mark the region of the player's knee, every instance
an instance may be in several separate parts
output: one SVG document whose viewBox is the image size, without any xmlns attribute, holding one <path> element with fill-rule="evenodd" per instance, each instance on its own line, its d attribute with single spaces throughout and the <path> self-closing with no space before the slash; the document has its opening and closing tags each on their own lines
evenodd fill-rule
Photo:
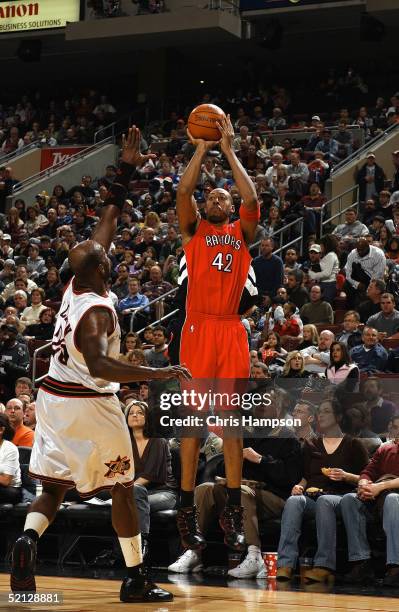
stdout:
<svg viewBox="0 0 399 612">
<path fill-rule="evenodd" d="M 132 496 L 132 492 L 131 488 L 128 488 L 124 486 L 120 483 L 116 483 L 111 491 L 112 497 L 115 501 L 115 499 L 127 498 Z"/>
</svg>

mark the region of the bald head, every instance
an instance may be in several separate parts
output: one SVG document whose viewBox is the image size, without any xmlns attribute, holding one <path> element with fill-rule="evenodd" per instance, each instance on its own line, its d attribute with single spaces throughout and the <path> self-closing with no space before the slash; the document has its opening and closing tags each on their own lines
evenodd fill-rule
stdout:
<svg viewBox="0 0 399 612">
<path fill-rule="evenodd" d="M 101 244 L 93 240 L 86 240 L 73 248 L 69 253 L 69 262 L 71 269 L 79 281 L 92 285 L 98 275 L 103 280 L 107 280 L 110 273 L 110 264 L 104 248 Z"/>
</svg>

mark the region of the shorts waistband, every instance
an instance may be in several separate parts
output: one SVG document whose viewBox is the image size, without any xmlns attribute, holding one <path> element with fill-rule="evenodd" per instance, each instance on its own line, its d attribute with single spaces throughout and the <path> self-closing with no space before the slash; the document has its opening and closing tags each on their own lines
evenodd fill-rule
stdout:
<svg viewBox="0 0 399 612">
<path fill-rule="evenodd" d="M 240 315 L 236 314 L 228 315 L 220 315 L 204 313 L 196 312 L 188 312 L 187 315 L 187 319 L 207 320 L 226 321 L 240 321 Z"/>
<path fill-rule="evenodd" d="M 48 376 L 40 383 L 40 388 L 45 391 L 58 396 L 75 398 L 94 397 L 110 397 L 114 395 L 113 393 L 101 393 L 97 391 L 75 383 L 56 380 L 49 376 Z"/>
</svg>

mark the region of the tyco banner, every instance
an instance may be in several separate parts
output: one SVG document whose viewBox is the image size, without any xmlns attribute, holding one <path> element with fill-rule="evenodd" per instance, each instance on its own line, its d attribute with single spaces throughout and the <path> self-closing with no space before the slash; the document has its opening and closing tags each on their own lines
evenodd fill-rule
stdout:
<svg viewBox="0 0 399 612">
<path fill-rule="evenodd" d="M 28 31 L 64 27 L 67 22 L 79 21 L 80 15 L 80 0 L 39 0 L 35 1 L 23 0 L 0 0 L 0 33 L 9 32 Z"/>
</svg>

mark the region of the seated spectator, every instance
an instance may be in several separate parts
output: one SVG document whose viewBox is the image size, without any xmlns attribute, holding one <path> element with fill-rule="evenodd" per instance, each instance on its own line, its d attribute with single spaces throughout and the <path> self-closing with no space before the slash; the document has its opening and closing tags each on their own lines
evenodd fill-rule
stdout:
<svg viewBox="0 0 399 612">
<path fill-rule="evenodd" d="M 285 272 L 288 272 L 294 270 L 300 269 L 300 264 L 298 261 L 298 253 L 296 249 L 292 247 L 292 248 L 287 249 L 284 259 L 284 266 Z"/>
<path fill-rule="evenodd" d="M 140 338 L 136 332 L 128 332 L 125 336 L 121 345 L 121 352 L 119 356 L 119 360 L 123 361 L 127 360 L 127 357 L 130 352 L 136 349 L 141 349 L 141 342 Z"/>
<path fill-rule="evenodd" d="M 396 206 L 393 210 L 391 219 L 386 219 L 385 224 L 387 228 L 393 236 L 398 236 L 399 234 L 399 208 L 396 204 Z M 390 249 L 392 248 L 388 247 L 388 251 L 392 250 Z"/>
<path fill-rule="evenodd" d="M 368 416 L 367 410 L 365 403 L 357 402 L 349 405 L 345 411 L 345 414 L 343 424 L 343 430 L 348 434 L 356 438 L 361 438 L 370 458 L 382 443 L 377 434 L 369 429 Z"/>
<path fill-rule="evenodd" d="M 363 331 L 362 336 L 362 344 L 351 349 L 350 354 L 351 358 L 357 365 L 360 371 L 370 373 L 380 371 L 384 371 L 388 357 L 387 351 L 385 349 L 378 341 L 378 333 L 376 329 L 366 326 Z"/>
<path fill-rule="evenodd" d="M 374 246 L 369 244 L 365 238 L 361 238 L 357 241 L 356 248 L 349 253 L 345 267 L 346 280 L 344 286 L 344 290 L 347 295 L 347 302 L 349 306 L 360 301 L 362 295 L 364 295 L 371 280 L 383 280 L 385 273 L 386 263 L 386 259 L 382 250 Z"/>
<path fill-rule="evenodd" d="M 21 320 L 26 326 L 38 324 L 40 321 L 40 313 L 48 308 L 44 306 L 43 301 L 45 298 L 45 294 L 43 288 L 38 288 L 31 291 L 31 306 L 26 307 L 23 311 L 21 315 Z"/>
<path fill-rule="evenodd" d="M 264 562 L 262 565 L 261 546 L 258 523 L 263 518 L 280 518 L 285 502 L 295 480 L 299 478 L 301 458 L 299 443 L 288 429 L 277 437 L 272 429 L 265 429 L 265 433 L 262 437 L 244 439 L 242 476 L 244 480 L 241 486 L 241 503 L 244 508 L 243 523 L 245 538 L 248 545 L 247 557 L 235 568 L 228 571 L 229 576 L 236 578 L 254 578 L 259 574 L 264 576 Z M 195 487 L 195 503 L 198 510 L 198 517 L 201 533 L 205 534 L 218 517 L 226 503 L 226 487 L 222 479 L 219 483 L 207 482 Z M 176 562 L 169 566 L 168 571 L 180 573 L 196 572 L 202 569 L 201 553 L 193 550 L 187 550 Z M 274 400 L 270 406 L 262 408 L 262 417 L 274 418 L 278 416 L 279 407 Z M 245 484 L 247 479 L 256 483 L 256 496 L 254 490 Z"/>
<path fill-rule="evenodd" d="M 388 259 L 395 263 L 395 264 L 399 264 L 399 238 L 398 236 L 394 236 L 389 239 L 387 246 L 386 253 L 387 260 Z"/>
<path fill-rule="evenodd" d="M 295 405 L 292 414 L 293 420 L 300 420 L 300 425 L 294 425 L 295 434 L 302 446 L 305 441 L 315 439 L 316 435 L 314 428 L 316 412 L 316 406 L 310 402 L 304 399 L 299 399 Z"/>
<path fill-rule="evenodd" d="M 352 393 L 358 390 L 360 376 L 359 369 L 356 364 L 352 363 L 348 350 L 346 345 L 341 342 L 335 341 L 331 344 L 330 351 L 330 365 L 326 370 L 326 377 L 329 382 L 336 387 L 336 391 L 347 393 Z"/>
<path fill-rule="evenodd" d="M 24 228 L 31 237 L 43 232 L 41 231 L 47 226 L 49 222 L 46 216 L 40 212 L 40 208 L 38 204 L 33 205 L 28 207 L 26 214 L 27 216 L 24 224 Z"/>
<path fill-rule="evenodd" d="M 280 337 L 287 336 L 291 336 L 295 337 L 299 336 L 301 331 L 296 314 L 296 305 L 290 302 L 286 302 L 283 307 L 284 315 L 284 319 L 280 321 L 275 322 L 273 329 Z"/>
<path fill-rule="evenodd" d="M 280 130 L 282 130 L 286 128 L 286 121 L 283 115 L 281 108 L 277 107 L 275 107 L 272 112 L 272 117 L 268 122 L 268 128 L 273 131 Z"/>
<path fill-rule="evenodd" d="M 162 276 L 162 272 L 161 268 L 157 265 L 153 265 L 150 269 L 150 280 L 144 284 L 142 288 L 144 295 L 148 297 L 149 301 L 151 301 L 173 289 L 172 285 L 168 282 L 163 280 Z M 164 315 L 163 303 L 157 302 L 155 310 L 156 318 L 159 319 Z"/>
<path fill-rule="evenodd" d="M 250 375 L 251 379 L 267 379 L 271 378 L 268 366 L 266 364 L 259 361 L 254 360 L 251 364 L 251 366 Z"/>
<path fill-rule="evenodd" d="M 348 209 L 345 213 L 345 223 L 337 225 L 332 234 L 341 240 L 348 240 L 352 241 L 357 239 L 363 236 L 367 236 L 369 233 L 367 226 L 359 221 L 356 209 Z"/>
<path fill-rule="evenodd" d="M 29 247 L 29 256 L 26 264 L 29 276 L 32 280 L 36 280 L 40 276 L 47 272 L 47 268 L 43 258 L 38 255 L 40 250 L 39 245 L 35 243 L 31 243 Z"/>
<path fill-rule="evenodd" d="M 62 299 L 63 286 L 62 286 L 58 269 L 54 265 L 48 269 L 44 282 L 41 285 L 45 293 L 46 300 L 49 300 L 55 302 L 60 302 Z"/>
<path fill-rule="evenodd" d="M 343 331 L 339 332 L 336 336 L 336 340 L 341 343 L 343 343 L 350 351 L 354 346 L 362 345 L 362 333 L 359 328 L 360 321 L 360 317 L 358 312 L 352 310 L 346 312 L 343 322 Z"/>
<path fill-rule="evenodd" d="M 375 161 L 375 155 L 370 152 L 366 157 L 366 162 L 360 169 L 357 174 L 357 182 L 359 186 L 359 198 L 360 202 L 364 202 L 368 199 L 378 195 L 384 188 L 385 175 L 384 171 Z"/>
<path fill-rule="evenodd" d="M 150 308 L 148 306 L 149 301 L 148 297 L 140 292 L 140 281 L 136 278 L 129 278 L 128 283 L 128 293 L 126 297 L 119 301 L 118 306 L 118 310 L 123 318 L 123 327 L 126 328 L 129 326 L 132 313 L 137 309 L 142 309 L 144 306 L 144 310 L 140 310 L 134 318 L 134 322 L 135 326 L 139 325 L 141 327 L 147 323 Z"/>
<path fill-rule="evenodd" d="M 301 480 L 293 488 L 284 508 L 282 517 L 280 541 L 278 547 L 277 580 L 291 580 L 298 558 L 298 543 L 301 532 L 304 514 L 316 517 L 317 535 L 318 546 L 312 569 L 308 570 L 305 575 L 306 582 L 327 582 L 333 580 L 336 564 L 336 519 L 344 494 L 354 490 L 359 480 L 359 474 L 366 464 L 368 459 L 366 451 L 362 443 L 348 435 L 344 435 L 341 428 L 342 416 L 340 405 L 330 400 L 325 400 L 320 404 L 317 414 L 317 420 L 319 435 L 315 438 L 305 442 L 303 449 L 303 471 Z M 329 468 L 328 476 L 322 472 L 322 468 Z M 322 495 L 317 494 L 322 491 Z"/>
<path fill-rule="evenodd" d="M 177 484 L 172 473 L 171 456 L 168 443 L 165 439 L 151 436 L 149 424 L 149 411 L 147 403 L 134 400 L 128 400 L 125 412 L 126 420 L 131 437 L 134 463 L 135 467 L 135 476 L 133 492 L 137 507 L 144 551 L 147 543 L 150 531 L 150 514 L 160 510 L 171 510 L 175 508 L 177 495 Z"/>
<path fill-rule="evenodd" d="M 320 212 L 323 206 L 327 199 L 322 193 L 320 187 L 317 183 L 311 183 L 309 189 L 309 195 L 302 196 L 301 202 L 304 206 L 304 207 L 314 211 Z"/>
<path fill-rule="evenodd" d="M 36 426 L 36 412 L 35 408 L 36 408 L 35 402 L 33 401 L 26 405 L 24 410 L 23 423 L 24 425 L 34 431 Z"/>
<path fill-rule="evenodd" d="M 326 369 L 330 364 L 330 347 L 335 338 L 333 333 L 328 330 L 324 330 L 320 333 L 318 347 L 311 346 L 301 350 L 300 353 L 304 359 L 304 368 L 307 373 L 311 373 L 324 374 Z"/>
<path fill-rule="evenodd" d="M 254 258 L 252 262 L 252 266 L 255 273 L 257 287 L 260 295 L 265 295 L 274 296 L 281 285 L 284 277 L 283 264 L 281 258 L 277 255 L 273 254 L 274 244 L 274 240 L 271 238 L 264 238 L 260 244 L 260 255 Z"/>
<path fill-rule="evenodd" d="M 336 298 L 336 281 L 339 270 L 338 247 L 338 243 L 336 237 L 330 234 L 327 234 L 320 239 L 320 245 L 312 245 L 309 249 L 309 253 L 317 247 L 321 248 L 321 254 L 322 256 L 319 263 L 320 271 L 315 270 L 311 267 L 308 273 L 310 279 L 320 284 L 324 299 L 331 303 Z"/>
<path fill-rule="evenodd" d="M 29 324 L 26 328 L 24 332 L 24 337 L 31 337 L 37 340 L 51 340 L 53 336 L 55 327 L 55 320 L 56 316 L 55 311 L 51 308 L 44 307 L 39 316 L 39 322 L 35 324 Z"/>
<path fill-rule="evenodd" d="M 18 398 L 22 395 L 27 395 L 31 399 L 33 395 L 33 384 L 30 378 L 26 377 L 21 377 L 16 380 L 15 387 L 15 397 Z"/>
<path fill-rule="evenodd" d="M 21 475 L 18 449 L 12 441 L 14 434 L 14 430 L 10 423 L 8 416 L 0 411 L 0 503 L 16 504 L 20 502 L 22 498 L 21 484 Z"/>
<path fill-rule="evenodd" d="M 265 341 L 260 348 L 260 352 L 262 357 L 263 362 L 268 366 L 278 363 L 283 365 L 287 354 L 287 351 L 281 347 L 281 339 L 279 335 L 273 331 L 270 331 L 267 335 Z"/>
<path fill-rule="evenodd" d="M 154 368 L 165 367 L 169 365 L 168 348 L 166 341 L 167 339 L 166 334 L 166 330 L 163 326 L 159 325 L 153 328 L 153 343 L 154 345 L 152 349 L 148 349 L 144 351 L 145 357 L 149 366 Z"/>
<path fill-rule="evenodd" d="M 382 294 L 380 304 L 381 312 L 375 314 L 368 318 L 366 325 L 375 328 L 379 333 L 379 337 L 380 339 L 394 335 L 399 331 L 399 312 L 395 307 L 395 300 L 393 295 L 389 293 Z"/>
<path fill-rule="evenodd" d="M 373 218 L 371 225 L 368 226 L 369 233 L 372 237 L 374 241 L 378 241 L 380 238 L 380 233 L 382 229 L 385 225 L 385 220 L 383 216 L 379 215 L 375 215 Z"/>
<path fill-rule="evenodd" d="M 117 296 L 119 300 L 121 300 L 126 297 L 128 293 L 128 289 L 129 269 L 127 265 L 122 263 L 117 267 L 117 272 L 118 276 L 115 282 L 112 286 L 112 290 Z"/>
<path fill-rule="evenodd" d="M 300 161 L 300 155 L 297 153 L 291 153 L 290 158 L 290 163 L 287 167 L 287 171 L 289 179 L 289 189 L 293 192 L 300 197 L 304 195 L 307 190 L 307 186 L 309 177 L 309 170 L 306 163 Z"/>
<path fill-rule="evenodd" d="M 34 433 L 30 428 L 23 425 L 23 404 L 21 400 L 16 398 L 8 400 L 5 410 L 5 413 L 8 417 L 10 424 L 14 431 L 12 442 L 17 446 L 23 446 L 32 447 L 34 440 Z"/>
<path fill-rule="evenodd" d="M 380 304 L 382 295 L 386 290 L 386 286 L 384 281 L 379 279 L 375 279 L 370 281 L 366 293 L 367 299 L 359 304 L 358 310 L 361 322 L 365 324 L 369 317 L 380 312 L 381 312 Z"/>
<path fill-rule="evenodd" d="M 316 326 L 312 324 L 306 324 L 303 326 L 302 337 L 303 338 L 297 350 L 301 350 L 310 346 L 317 346 L 319 342 L 319 335 Z"/>
<path fill-rule="evenodd" d="M 399 413 L 398 407 L 392 402 L 383 397 L 383 381 L 379 378 L 374 376 L 370 376 L 362 382 L 361 388 L 361 392 L 366 403 L 367 415 L 370 428 L 378 434 L 381 435 L 385 435 L 387 431 L 390 420 Z"/>
<path fill-rule="evenodd" d="M 341 503 L 341 513 L 346 530 L 348 546 L 348 557 L 351 569 L 345 577 L 345 583 L 355 585 L 374 582 L 374 574 L 371 562 L 371 550 L 368 542 L 366 529 L 368 520 L 373 516 L 374 520 L 377 514 L 382 524 L 386 537 L 386 573 L 382 585 L 388 587 L 399 587 L 399 559 L 397 549 L 397 534 L 399 519 L 398 511 L 399 507 L 399 455 L 398 451 L 399 437 L 396 437 L 392 443 L 381 445 L 360 475 L 357 492 L 349 493 L 344 496 Z"/>
<path fill-rule="evenodd" d="M 302 392 L 304 388 L 309 386 L 309 373 L 305 371 L 304 357 L 299 351 L 293 351 L 288 353 L 282 373 L 277 380 L 279 386 L 290 393 L 291 398 Z"/>
<path fill-rule="evenodd" d="M 16 267 L 15 280 L 7 285 L 2 293 L 1 293 L 0 297 L 5 303 L 9 298 L 13 297 L 17 288 L 15 284 L 17 280 L 23 279 L 27 284 L 27 293 L 30 294 L 32 290 L 37 288 L 37 284 L 35 282 L 28 278 L 28 274 L 27 269 L 25 265 L 19 265 Z"/>
<path fill-rule="evenodd" d="M 334 163 L 338 163 L 340 161 L 339 154 L 339 143 L 332 137 L 331 132 L 328 128 L 324 128 L 321 133 L 322 139 L 316 145 L 314 149 L 315 153 L 320 151 L 325 154 L 325 158 Z"/>
<path fill-rule="evenodd" d="M 313 285 L 310 290 L 310 301 L 300 309 L 300 317 L 304 323 L 316 325 L 319 324 L 333 324 L 334 320 L 334 314 L 330 303 L 322 299 L 321 287 L 317 285 Z"/>
<path fill-rule="evenodd" d="M 11 325 L 6 324 L 1 326 L 0 331 L 0 383 L 6 387 L 6 397 L 10 397 L 15 384 L 16 379 L 22 376 L 25 376 L 28 371 L 30 362 L 29 353 L 26 345 L 17 341 L 18 331 L 16 327 Z"/>
<path fill-rule="evenodd" d="M 303 285 L 304 277 L 302 270 L 294 270 L 287 274 L 287 291 L 289 299 L 292 302 L 300 309 L 303 305 L 309 301 L 309 294 Z"/>
</svg>

